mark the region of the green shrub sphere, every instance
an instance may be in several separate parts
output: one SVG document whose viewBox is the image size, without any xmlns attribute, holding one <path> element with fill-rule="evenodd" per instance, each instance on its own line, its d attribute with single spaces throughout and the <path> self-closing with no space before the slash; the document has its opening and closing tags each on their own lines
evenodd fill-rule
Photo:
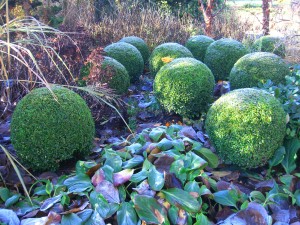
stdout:
<svg viewBox="0 0 300 225">
<path fill-rule="evenodd" d="M 12 117 L 11 126 L 11 140 L 18 156 L 24 164 L 30 167 L 34 170 L 44 171 L 57 169 L 61 161 L 72 158 L 74 156 L 84 156 L 89 153 L 93 145 L 93 140 L 95 132 L 94 122 L 90 111 L 84 100 L 76 93 L 68 89 L 58 86 L 54 86 L 51 93 L 48 88 L 39 88 L 34 90 L 25 96 L 17 105 Z"/>
<path fill-rule="evenodd" d="M 195 35 L 197 36 L 193 36 L 188 39 L 185 45 L 192 53 L 195 58 L 203 62 L 204 60 L 205 54 L 208 47 L 213 41 L 214 43 L 214 39 L 204 35 Z"/>
<path fill-rule="evenodd" d="M 155 76 L 160 69 L 160 68 L 166 64 L 162 60 L 162 58 L 167 57 L 174 59 L 176 58 L 191 57 L 193 58 L 193 54 L 185 47 L 177 43 L 165 43 L 160 45 L 155 48 L 150 56 L 149 63 L 150 71 L 153 76 Z"/>
<path fill-rule="evenodd" d="M 109 57 L 113 58 L 122 64 L 126 69 L 130 77 L 131 82 L 133 82 L 137 81 L 139 77 L 142 73 L 143 72 L 144 64 L 143 58 L 141 54 L 137 48 L 130 44 L 123 42 L 117 42 L 119 43 L 114 43 L 104 48 L 104 50 Z"/>
<path fill-rule="evenodd" d="M 258 39 L 254 42 L 253 47 L 255 51 L 266 52 L 274 53 L 275 54 L 283 58 L 285 57 L 285 45 L 281 38 L 268 35 L 267 36 L 263 36 Z"/>
<path fill-rule="evenodd" d="M 237 61 L 231 71 L 229 78 L 231 89 L 245 88 L 257 86 L 259 82 L 265 82 L 269 79 L 273 81 L 275 84 L 284 83 L 285 81 L 285 76 L 290 74 L 289 68 L 282 58 L 272 53 L 262 52 L 254 52 L 256 53 L 251 53 L 244 56 Z"/>
<path fill-rule="evenodd" d="M 202 112 L 206 111 L 209 103 L 211 103 L 215 81 L 213 75 L 208 67 L 201 62 L 193 58 L 178 58 L 162 67 L 157 74 L 154 81 L 154 92 L 160 104 L 168 111 L 172 111 L 188 118 L 198 117 Z"/>
<path fill-rule="evenodd" d="M 116 94 L 123 94 L 127 92 L 130 85 L 130 78 L 126 69 L 123 65 L 116 60 L 110 57 L 104 57 L 103 61 L 102 62 L 99 74 L 97 74 L 97 78 L 98 78 L 97 82 L 103 83 L 107 83 L 108 87 L 114 90 Z M 86 77 L 90 74 L 91 64 L 87 64 L 82 67 L 80 71 L 80 76 L 81 78 Z"/>
<path fill-rule="evenodd" d="M 281 105 L 277 99 L 265 91 L 251 88 L 245 88 L 232 91 L 222 96 L 212 105 L 207 114 L 206 122 L 206 130 L 212 143 L 220 157 L 227 163 L 231 163 L 239 166 L 242 168 L 255 168 L 264 165 L 273 155 L 276 150 L 282 145 L 285 134 L 286 126 L 286 115 Z"/>
<path fill-rule="evenodd" d="M 144 63 L 148 62 L 149 56 L 150 56 L 150 52 L 148 47 L 145 41 L 142 39 L 138 37 L 134 36 L 128 36 L 130 37 L 125 37 L 120 40 L 120 42 L 125 42 L 131 44 L 137 48 L 140 52 L 143 58 L 144 62 Z"/>
<path fill-rule="evenodd" d="M 246 49 L 243 45 L 243 44 L 235 40 L 226 38 L 224 38 L 214 42 L 209 45 L 206 51 L 204 62 L 211 70 L 213 74 L 215 77 L 216 81 L 223 80 L 227 80 L 231 70 L 236 61 L 243 56 L 248 53 Z"/>
</svg>

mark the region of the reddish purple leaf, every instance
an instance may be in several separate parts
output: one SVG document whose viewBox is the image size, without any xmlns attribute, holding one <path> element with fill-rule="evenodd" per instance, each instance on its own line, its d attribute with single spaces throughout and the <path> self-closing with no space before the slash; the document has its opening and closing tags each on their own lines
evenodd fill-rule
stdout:
<svg viewBox="0 0 300 225">
<path fill-rule="evenodd" d="M 104 180 L 105 180 L 105 175 L 103 170 L 102 169 L 98 169 L 95 173 L 91 179 L 92 183 L 95 187 Z"/>
<path fill-rule="evenodd" d="M 113 182 L 114 186 L 118 186 L 123 184 L 130 180 L 131 176 L 133 175 L 134 169 L 126 169 L 121 171 L 117 173 L 114 173 L 113 176 Z"/>
</svg>

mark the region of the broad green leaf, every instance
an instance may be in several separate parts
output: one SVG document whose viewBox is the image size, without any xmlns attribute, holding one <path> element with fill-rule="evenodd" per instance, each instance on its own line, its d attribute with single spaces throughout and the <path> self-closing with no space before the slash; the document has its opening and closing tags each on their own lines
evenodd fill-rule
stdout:
<svg viewBox="0 0 300 225">
<path fill-rule="evenodd" d="M 158 147 L 161 151 L 165 151 L 170 149 L 174 146 L 173 145 L 172 141 L 169 140 L 165 138 L 163 138 L 157 145 L 157 149 Z"/>
<path fill-rule="evenodd" d="M 197 182 L 195 181 L 190 181 L 188 182 L 187 182 L 184 188 L 185 191 L 190 192 L 195 192 L 199 194 L 200 197 L 200 188 Z"/>
<path fill-rule="evenodd" d="M 147 171 L 151 168 L 152 164 L 146 157 L 145 160 L 146 161 L 144 161 L 142 169 Z"/>
<path fill-rule="evenodd" d="M 91 214 L 90 218 L 87 219 L 85 223 L 84 221 L 84 225 L 105 225 L 105 223 L 103 219 L 96 210 Z M 74 223 L 73 225 L 75 225 Z"/>
<path fill-rule="evenodd" d="M 258 202 L 259 203 L 263 203 L 266 199 L 265 197 L 261 192 L 257 191 L 252 191 L 250 194 L 250 196 L 253 200 Z"/>
<path fill-rule="evenodd" d="M 245 203 L 244 201 L 240 208 L 242 210 L 246 209 L 248 207 L 249 203 L 249 201 L 245 201 Z"/>
<path fill-rule="evenodd" d="M 273 167 L 281 163 L 284 158 L 285 153 L 285 149 L 282 145 L 281 147 L 277 149 L 273 156 L 268 162 L 270 167 Z"/>
<path fill-rule="evenodd" d="M 91 180 L 89 176 L 85 174 L 80 174 L 69 178 L 64 181 L 64 186 L 65 184 L 68 188 L 68 191 L 74 193 L 80 193 L 85 191 L 88 190 L 92 189 L 93 186 L 92 185 Z"/>
<path fill-rule="evenodd" d="M 119 196 L 120 200 L 120 202 L 124 202 L 125 201 L 127 196 L 126 189 L 125 185 L 122 185 L 118 187 Z"/>
<path fill-rule="evenodd" d="M 3 199 L 1 200 L 5 202 L 10 196 L 10 192 L 8 188 L 0 187 L 0 198 Z"/>
<path fill-rule="evenodd" d="M 192 152 L 188 152 L 185 157 L 184 160 L 184 165 L 188 172 L 189 171 L 199 169 L 204 169 L 207 165 L 208 163 L 203 159 L 194 153 Z"/>
<path fill-rule="evenodd" d="M 137 217 L 136 213 L 134 209 L 133 205 L 127 202 L 123 202 L 120 207 L 118 211 L 117 212 L 117 221 L 118 225 L 136 225 L 138 220 Z"/>
<path fill-rule="evenodd" d="M 134 206 L 137 213 L 140 219 L 143 220 L 147 223 L 152 224 L 162 224 L 166 219 L 167 215 L 166 210 L 163 206 L 159 204 L 155 198 L 149 196 L 137 195 L 136 195 L 134 199 Z"/>
<path fill-rule="evenodd" d="M 132 175 L 130 179 L 130 181 L 136 183 L 140 182 L 144 180 L 148 177 L 148 173 L 147 171 L 143 169 L 142 171 L 141 169 L 141 171 L 137 173 Z"/>
<path fill-rule="evenodd" d="M 53 204 L 55 204 L 61 201 L 61 199 L 62 195 L 60 193 L 60 195 L 52 197 L 53 198 L 49 198 L 45 200 L 40 209 L 40 211 L 45 211 L 49 209 L 55 205 Z"/>
<path fill-rule="evenodd" d="M 194 213 L 196 213 L 200 211 L 201 207 L 201 202 L 199 202 L 186 191 L 176 188 L 171 188 L 167 190 L 161 190 L 161 191 L 165 196 L 166 199 L 170 204 L 175 206 L 181 208 L 187 212 Z"/>
<path fill-rule="evenodd" d="M 73 213 L 64 215 L 63 216 L 61 221 L 61 225 L 83 225 L 82 220 L 80 217 Z"/>
<path fill-rule="evenodd" d="M 61 204 L 65 206 L 68 206 L 70 203 L 70 197 L 66 194 L 64 194 L 61 198 Z"/>
<path fill-rule="evenodd" d="M 214 200 L 218 203 L 225 206 L 232 206 L 236 208 L 237 199 L 238 199 L 237 195 L 236 190 L 232 189 L 230 190 L 224 190 L 216 192 L 212 195 L 214 195 Z M 237 197 L 234 197 L 235 196 Z"/>
<path fill-rule="evenodd" d="M 285 156 L 282 162 L 281 163 L 287 173 L 289 174 L 296 169 L 296 155 L 300 147 L 300 140 L 296 138 L 290 140 L 286 140 L 284 144 L 286 152 Z"/>
<path fill-rule="evenodd" d="M 178 217 L 178 213 L 179 209 L 177 207 L 173 206 L 172 205 L 168 211 L 168 216 L 170 220 L 171 224 L 176 224 L 177 222 Z"/>
<path fill-rule="evenodd" d="M 46 191 L 46 186 L 45 185 L 41 185 L 41 186 L 35 188 L 34 191 L 34 195 L 48 195 Z"/>
<path fill-rule="evenodd" d="M 101 168 L 103 170 L 105 177 L 106 180 L 112 183 L 113 181 L 113 177 L 114 169 L 108 165 L 106 165 Z"/>
<path fill-rule="evenodd" d="M 51 181 L 49 180 L 47 180 L 46 185 L 46 192 L 49 196 L 52 192 L 53 190 L 53 185 Z"/>
<path fill-rule="evenodd" d="M 201 192 L 199 194 L 201 195 L 199 196 L 206 195 L 212 196 L 212 192 L 205 186 L 207 185 L 202 185 L 199 192 Z"/>
<path fill-rule="evenodd" d="M 206 216 L 202 213 L 198 214 L 196 216 L 196 223 L 193 225 L 209 225 L 211 224 L 207 217 L 208 216 Z"/>
<path fill-rule="evenodd" d="M 90 202 L 92 206 L 93 209 L 97 211 L 102 218 L 106 218 L 108 215 L 110 211 L 110 207 L 108 201 L 100 194 L 94 191 L 92 191 L 90 195 Z"/>
<path fill-rule="evenodd" d="M 185 149 L 184 143 L 181 139 L 177 139 L 172 141 L 173 146 L 176 151 L 184 151 Z"/>
<path fill-rule="evenodd" d="M 139 155 L 135 155 L 134 157 L 127 161 L 123 163 L 122 168 L 126 169 L 130 169 L 135 167 L 143 163 L 144 161 L 144 157 L 143 157 Z"/>
<path fill-rule="evenodd" d="M 14 194 L 14 195 L 8 198 L 5 202 L 5 208 L 9 208 L 10 207 L 16 203 L 17 203 L 19 199 L 21 196 L 20 194 Z"/>
<path fill-rule="evenodd" d="M 22 201 L 21 201 L 15 204 L 15 207 L 18 208 L 17 214 L 19 215 L 17 216 L 24 216 L 24 215 L 37 209 L 40 208 L 40 205 L 37 205 L 39 204 L 34 202 L 32 205 L 29 201 L 24 200 Z"/>
<path fill-rule="evenodd" d="M 76 173 L 77 175 L 81 174 L 85 174 L 89 169 L 97 165 L 98 164 L 94 161 L 77 161 L 76 166 Z"/>
<path fill-rule="evenodd" d="M 149 132 L 149 136 L 154 142 L 158 142 L 162 137 L 165 133 L 165 129 L 163 129 L 159 127 L 152 129 L 150 133 Z"/>
<path fill-rule="evenodd" d="M 108 150 L 108 149 L 104 152 L 106 153 L 102 156 L 107 160 L 105 160 L 105 164 L 103 165 L 107 165 L 114 169 L 114 172 L 118 172 L 122 170 L 122 158 L 118 155 L 117 155 L 115 151 L 111 150 Z"/>
<path fill-rule="evenodd" d="M 82 223 L 86 224 L 84 223 L 91 217 L 94 212 L 94 210 L 92 209 L 85 209 L 85 210 L 78 212 L 77 215 L 82 221 Z"/>
<path fill-rule="evenodd" d="M 184 161 L 181 159 L 177 159 L 179 160 L 176 160 L 172 163 L 170 168 L 170 172 L 175 174 L 176 176 L 182 183 L 183 185 L 186 181 L 187 177 L 187 172 L 184 166 Z"/>
<path fill-rule="evenodd" d="M 295 191 L 294 196 L 294 197 L 296 201 L 295 204 L 296 202 L 297 206 L 300 206 L 300 190 L 299 189 Z"/>
<path fill-rule="evenodd" d="M 138 143 L 135 143 L 131 145 L 126 147 L 125 146 L 126 151 L 130 152 L 133 156 L 135 154 L 143 147 L 142 145 Z"/>
<path fill-rule="evenodd" d="M 164 175 L 158 171 L 156 170 L 155 166 L 152 166 L 149 171 L 148 176 L 148 182 L 152 190 L 159 191 L 163 188 L 165 180 L 164 179 Z"/>
<path fill-rule="evenodd" d="M 217 155 L 215 154 L 209 149 L 201 147 L 202 148 L 194 150 L 195 153 L 201 157 L 202 157 L 208 162 L 208 166 L 212 168 L 217 168 L 217 167 L 219 163 L 219 159 Z"/>
</svg>

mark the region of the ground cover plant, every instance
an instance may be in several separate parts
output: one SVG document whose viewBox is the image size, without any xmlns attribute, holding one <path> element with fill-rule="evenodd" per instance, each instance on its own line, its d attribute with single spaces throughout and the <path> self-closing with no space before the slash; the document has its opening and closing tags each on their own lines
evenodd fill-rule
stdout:
<svg viewBox="0 0 300 225">
<path fill-rule="evenodd" d="M 189 37 L 203 34 L 203 30 L 199 24 L 203 20 L 183 13 L 198 11 L 197 1 L 153 1 L 143 4 L 133 1 L 77 1 L 65 0 L 62 6 L 59 1 L 51 0 L 44 7 L 46 17 L 47 8 L 57 4 L 58 13 L 50 17 L 61 19 L 54 25 L 65 31 L 77 31 L 60 36 L 42 26 L 49 34 L 37 35 L 49 53 L 40 51 L 35 42 L 21 40 L 30 33 L 32 23 L 17 27 L 24 31 L 23 35 L 15 31 L 7 35 L 7 29 L 2 30 L 1 42 L 5 39 L 8 47 L 1 48 L 4 56 L 8 55 L 10 43 L 29 48 L 34 57 L 25 57 L 23 61 L 12 60 L 9 68 L 9 58 L 2 57 L 8 73 L 2 68 L 0 110 L 4 109 L 0 123 L 0 224 L 63 224 L 205 224 L 244 224 L 259 225 L 298 224 L 300 216 L 299 121 L 299 74 L 297 65 L 291 64 L 297 61 L 298 55 L 292 56 L 290 50 L 286 52 L 291 72 L 281 84 L 269 80 L 253 85 L 268 92 L 277 98 L 278 114 L 282 114 L 287 127 L 282 132 L 285 136 L 281 145 L 273 144 L 272 155 L 269 159 L 262 157 L 247 161 L 247 165 L 256 164 L 251 168 L 230 164 L 223 156 L 208 130 L 209 113 L 205 113 L 211 104 L 231 95 L 230 82 L 217 80 L 202 86 L 187 79 L 173 79 L 165 75 L 168 85 L 161 85 L 161 90 L 179 84 L 172 96 L 185 96 L 176 100 L 193 99 L 187 107 L 177 103 L 181 115 L 164 107 L 155 91 L 155 80 L 146 63 L 134 82 L 128 86 L 116 85 L 115 92 L 111 92 L 107 80 L 97 80 L 103 72 L 113 79 L 112 68 L 101 70 L 106 56 L 102 49 L 124 37 L 135 36 L 145 41 L 151 50 L 163 43 L 185 44 Z M 76 92 L 86 100 L 94 118 L 96 131 L 93 137 L 93 148 L 85 159 L 78 161 L 74 158 L 61 162 L 56 172 L 27 170 L 21 163 L 12 144 L 10 129 L 11 116 L 18 102 L 32 87 L 53 86 L 49 83 L 60 84 Z M 231 7 L 224 12 L 215 10 L 212 35 L 215 40 L 222 38 L 233 38 L 246 44 L 249 49 L 257 37 L 240 17 L 244 13 Z M 259 145 L 274 142 L 275 138 L 264 138 L 272 130 L 254 123 L 262 119 L 275 123 L 275 118 L 270 114 L 258 110 L 263 98 L 265 108 L 276 100 L 268 94 L 262 98 L 255 99 L 247 117 L 252 118 L 248 122 L 235 120 L 236 124 L 243 125 L 244 130 L 267 129 L 244 144 L 250 146 L 253 140 Z M 228 123 L 243 113 L 235 111 L 223 124 L 229 135 L 221 144 L 230 142 L 237 133 Z M 178 61 L 187 61 L 170 56 L 164 56 L 160 60 L 164 65 L 157 74 L 165 73 L 164 68 L 169 68 Z M 170 6 L 188 2 L 187 6 L 196 8 L 181 11 L 176 15 L 164 10 Z M 189 66 L 185 65 L 172 71 L 180 73 L 182 78 L 189 73 Z M 13 1 L 29 7 L 25 3 L 35 4 L 31 1 Z M 196 101 L 191 94 L 200 90 Z M 122 91 L 116 100 L 116 92 L 119 87 Z M 246 108 L 247 103 L 240 103 L 239 108 Z M 79 71 L 84 65 L 88 66 L 88 70 Z M 188 82 L 192 84 L 192 88 L 184 88 Z M 57 140 L 67 140 L 62 134 Z M 206 66 L 202 65 L 197 71 L 202 71 Z M 200 65 L 196 59 L 191 59 L 195 64 Z M 201 109 L 196 105 L 205 102 Z M 27 69 L 17 62 L 31 67 Z M 234 143 L 242 143 L 243 137 Z M 239 160 L 246 155 L 240 153 Z M 37 74 L 46 79 L 41 81 Z M 32 12 L 25 8 L 25 14 Z M 154 2 L 162 3 L 156 6 Z M 108 107 L 98 102 L 106 103 Z"/>
</svg>

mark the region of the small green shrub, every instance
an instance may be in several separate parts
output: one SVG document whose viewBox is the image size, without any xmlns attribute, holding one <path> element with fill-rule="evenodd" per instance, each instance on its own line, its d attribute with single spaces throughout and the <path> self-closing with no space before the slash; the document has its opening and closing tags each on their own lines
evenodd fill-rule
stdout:
<svg viewBox="0 0 300 225">
<path fill-rule="evenodd" d="M 155 48 L 150 56 L 149 62 L 150 70 L 151 73 L 154 77 L 160 69 L 165 64 L 162 60 L 162 58 L 167 57 L 174 59 L 176 58 L 189 57 L 193 57 L 193 54 L 185 47 L 177 43 L 173 43 L 169 42 L 171 43 L 165 43 L 160 45 Z"/>
<path fill-rule="evenodd" d="M 237 61 L 234 65 L 230 73 L 229 79 L 231 87 L 231 89 L 245 88 L 249 87 L 253 87 L 257 86 L 259 82 L 265 83 L 268 79 L 272 80 L 275 84 L 284 83 L 285 81 L 285 76 L 290 74 L 288 65 L 278 56 L 272 53 L 262 52 L 258 52 L 254 53 L 251 53 L 244 56 Z"/>
<path fill-rule="evenodd" d="M 197 36 L 193 36 L 188 39 L 185 45 L 192 53 L 195 58 L 203 62 L 204 60 L 205 54 L 208 47 L 213 41 L 214 43 L 214 39 L 204 35 L 195 35 Z"/>
<path fill-rule="evenodd" d="M 144 62 L 144 63 L 148 62 L 149 56 L 150 56 L 150 52 L 148 47 L 145 41 L 142 39 L 138 37 L 134 36 L 128 36 L 130 37 L 125 37 L 120 40 L 120 42 L 125 42 L 131 44 L 137 48 L 140 52 L 143 58 Z"/>
<path fill-rule="evenodd" d="M 103 83 L 101 84 L 107 83 L 108 87 L 114 90 L 116 94 L 122 94 L 126 93 L 130 85 L 130 79 L 127 71 L 125 67 L 120 63 L 116 60 L 110 57 L 104 57 L 102 62 L 101 63 L 100 70 L 98 65 L 91 65 L 91 63 L 89 63 L 83 66 L 80 71 L 80 77 L 83 79 L 79 80 L 79 85 L 83 84 L 83 86 L 87 80 L 88 82 L 91 78 L 93 82 L 98 82 Z M 91 77 L 90 72 L 94 69 L 92 77 Z"/>
<path fill-rule="evenodd" d="M 133 82 L 137 81 L 139 77 L 142 73 L 143 72 L 144 64 L 143 58 L 141 54 L 137 48 L 130 44 L 123 42 L 117 42 L 119 43 L 114 43 L 104 48 L 104 52 L 110 57 L 113 58 L 122 64 L 126 69 L 130 77 L 131 82 Z"/>
<path fill-rule="evenodd" d="M 192 58 L 178 58 L 164 66 L 160 70 L 157 74 L 154 81 L 154 92 L 161 105 L 168 111 L 173 111 L 185 117 L 191 118 L 200 116 L 198 115 L 207 110 L 207 105 L 211 102 L 215 80 L 209 68 L 201 62 Z"/>
<path fill-rule="evenodd" d="M 223 39 L 218 40 L 209 45 L 206 51 L 204 62 L 211 70 L 213 74 L 215 77 L 216 81 L 223 80 L 227 80 L 231 70 L 236 61 L 243 56 L 248 53 L 246 49 L 243 45 L 243 44 L 235 40 L 227 38 L 223 38 Z"/>
<path fill-rule="evenodd" d="M 283 58 L 285 57 L 285 45 L 281 38 L 268 35 L 267 36 L 263 36 L 259 38 L 259 39 L 255 41 L 253 46 L 254 50 L 254 51 L 269 52 L 273 53 Z"/>
<path fill-rule="evenodd" d="M 84 100 L 79 95 L 68 89 L 57 86 L 51 88 L 53 93 L 46 88 L 39 88 L 34 90 L 23 98 L 18 104 L 13 114 L 11 124 L 11 137 L 12 143 L 19 157 L 24 164 L 35 170 L 45 171 L 46 170 L 57 170 L 60 161 L 72 158 L 74 156 L 83 156 L 88 154 L 92 147 L 95 130 L 94 123 L 91 113 Z"/>
<path fill-rule="evenodd" d="M 277 99 L 265 91 L 251 88 L 245 88 L 232 91 L 217 100 L 208 111 L 206 121 L 206 129 L 211 141 L 215 147 L 219 156 L 227 163 L 235 164 L 243 168 L 255 168 L 263 165 L 272 157 L 274 153 L 282 144 L 286 128 L 286 115 L 281 105 Z"/>
</svg>

